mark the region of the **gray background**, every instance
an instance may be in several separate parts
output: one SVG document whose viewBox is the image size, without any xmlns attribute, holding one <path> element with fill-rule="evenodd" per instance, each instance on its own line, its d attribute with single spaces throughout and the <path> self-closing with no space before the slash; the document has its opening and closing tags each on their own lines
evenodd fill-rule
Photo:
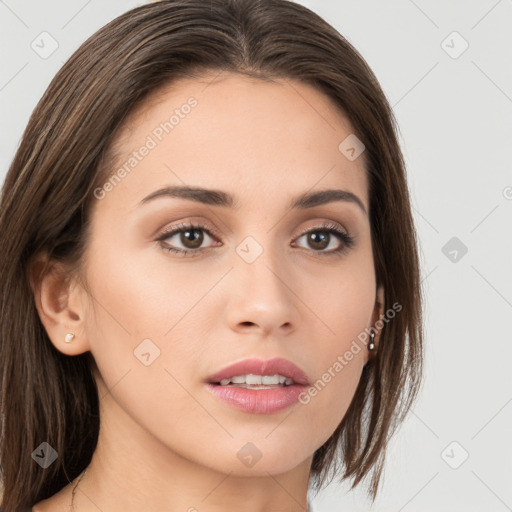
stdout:
<svg viewBox="0 0 512 512">
<path fill-rule="evenodd" d="M 423 283 L 426 299 L 426 377 L 421 396 L 403 427 L 390 445 L 382 490 L 372 510 L 395 512 L 420 511 L 512 511 L 512 434 L 511 337 L 509 323 L 512 311 L 512 174 L 511 170 L 512 100 L 512 1 L 397 1 L 316 0 L 301 1 L 337 28 L 362 54 L 377 75 L 397 117 L 407 163 L 415 217 L 421 245 Z M 0 0 L 0 141 L 0 170 L 2 182 L 31 112 L 55 73 L 81 42 L 112 18 L 143 2 L 129 1 L 70 0 L 34 1 Z M 371 508 L 362 491 L 347 492 L 349 485 L 331 485 L 314 499 L 315 511 L 365 511 Z M 54 39 L 59 47 L 49 56 L 40 54 L 51 49 Z"/>
</svg>

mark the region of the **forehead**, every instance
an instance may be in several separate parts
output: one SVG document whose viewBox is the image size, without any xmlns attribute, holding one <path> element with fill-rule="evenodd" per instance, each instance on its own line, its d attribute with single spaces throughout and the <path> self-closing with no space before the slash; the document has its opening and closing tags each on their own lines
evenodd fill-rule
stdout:
<svg viewBox="0 0 512 512">
<path fill-rule="evenodd" d="M 332 100 L 311 85 L 285 78 L 268 81 L 225 72 L 179 80 L 157 91 L 128 116 L 114 143 L 115 161 L 111 173 L 124 166 L 129 174 L 116 189 L 125 191 L 130 197 L 131 204 L 154 189 L 156 183 L 197 185 L 219 189 L 236 185 L 239 190 L 255 194 L 260 190 L 265 193 L 278 190 L 284 193 L 289 189 L 291 196 L 306 189 L 323 188 L 341 185 L 357 193 L 368 209 L 364 153 L 355 160 L 348 159 L 339 147 L 349 137 L 353 137 L 353 126 Z"/>
</svg>

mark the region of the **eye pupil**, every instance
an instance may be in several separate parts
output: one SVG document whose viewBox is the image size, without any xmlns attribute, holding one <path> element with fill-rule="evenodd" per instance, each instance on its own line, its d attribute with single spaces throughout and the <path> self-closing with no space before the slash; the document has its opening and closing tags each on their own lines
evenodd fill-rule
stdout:
<svg viewBox="0 0 512 512">
<path fill-rule="evenodd" d="M 330 234 L 325 231 L 317 231 L 309 233 L 308 237 L 309 240 L 315 248 L 320 249 L 325 249 L 329 244 L 329 238 Z"/>
<path fill-rule="evenodd" d="M 181 242 L 186 246 L 192 249 L 202 246 L 204 236 L 201 230 L 197 229 L 188 229 L 181 232 Z M 187 237 L 192 235 L 191 239 Z"/>
</svg>

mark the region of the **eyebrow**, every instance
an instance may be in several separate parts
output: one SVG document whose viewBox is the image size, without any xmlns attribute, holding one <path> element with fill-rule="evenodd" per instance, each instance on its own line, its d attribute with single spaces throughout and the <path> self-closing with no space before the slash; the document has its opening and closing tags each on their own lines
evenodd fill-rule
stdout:
<svg viewBox="0 0 512 512">
<path fill-rule="evenodd" d="M 233 196 L 221 190 L 207 189 L 202 187 L 184 186 L 167 186 L 156 191 L 143 198 L 139 204 L 142 205 L 157 198 L 166 197 L 186 199 L 212 206 L 223 207 L 233 209 L 237 209 L 239 206 L 238 200 Z M 307 209 L 333 202 L 347 202 L 355 204 L 367 215 L 366 209 L 360 198 L 352 192 L 339 189 L 328 189 L 324 190 L 307 192 L 292 199 L 289 205 L 289 209 Z"/>
</svg>

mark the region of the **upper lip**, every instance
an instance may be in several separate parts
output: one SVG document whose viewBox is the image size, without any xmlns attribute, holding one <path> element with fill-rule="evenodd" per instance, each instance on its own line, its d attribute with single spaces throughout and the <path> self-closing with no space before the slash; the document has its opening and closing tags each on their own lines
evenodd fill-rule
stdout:
<svg viewBox="0 0 512 512">
<path fill-rule="evenodd" d="M 263 375 L 273 375 L 278 374 L 291 379 L 298 384 L 305 385 L 309 385 L 308 378 L 304 371 L 293 363 L 283 358 L 275 358 L 267 360 L 255 359 L 250 358 L 240 361 L 230 365 L 224 368 L 218 372 L 208 377 L 208 382 L 213 383 L 218 383 L 224 379 L 248 374 Z"/>
</svg>

